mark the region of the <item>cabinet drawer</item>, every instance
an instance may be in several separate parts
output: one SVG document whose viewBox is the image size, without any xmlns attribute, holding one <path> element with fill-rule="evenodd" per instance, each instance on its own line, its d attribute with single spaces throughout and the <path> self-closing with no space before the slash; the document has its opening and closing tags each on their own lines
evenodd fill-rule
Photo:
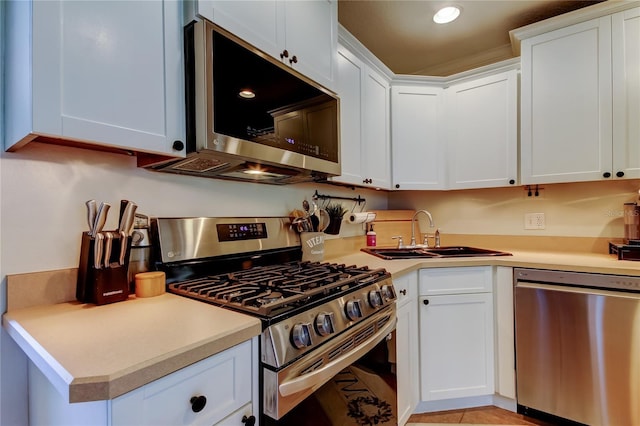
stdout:
<svg viewBox="0 0 640 426">
<path fill-rule="evenodd" d="M 112 410 L 113 425 L 208 425 L 216 424 L 230 414 L 237 411 L 251 401 L 252 346 L 252 341 L 247 341 L 151 383 L 120 397 L 113 401 Z M 206 400 L 204 408 L 197 413 L 192 410 L 191 397 L 205 396 Z"/>
<path fill-rule="evenodd" d="M 492 267 L 488 266 L 484 267 L 437 268 L 429 269 L 422 269 L 419 273 L 419 287 L 420 295 L 454 294 L 467 293 L 479 293 L 492 292 Z"/>
<path fill-rule="evenodd" d="M 393 282 L 397 297 L 397 303 L 398 307 L 402 306 L 410 301 L 415 300 L 417 294 L 418 282 L 417 272 L 412 272 L 404 274 L 397 276 L 393 276 Z"/>
</svg>

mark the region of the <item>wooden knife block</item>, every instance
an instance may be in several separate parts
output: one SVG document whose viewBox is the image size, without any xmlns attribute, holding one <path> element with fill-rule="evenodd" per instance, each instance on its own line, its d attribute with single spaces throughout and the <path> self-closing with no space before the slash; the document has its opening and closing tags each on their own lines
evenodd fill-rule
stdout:
<svg viewBox="0 0 640 426">
<path fill-rule="evenodd" d="M 76 299 L 83 303 L 92 303 L 100 305 L 126 300 L 129 295 L 128 266 L 131 247 L 131 237 L 127 237 L 123 242 L 114 230 L 111 254 L 109 261 L 110 267 L 104 268 L 104 259 L 100 268 L 95 268 L 94 261 L 94 252 L 95 238 L 90 236 L 88 232 L 83 233 L 82 238 L 76 290 Z M 119 265 L 121 244 L 127 244 L 123 265 Z"/>
</svg>

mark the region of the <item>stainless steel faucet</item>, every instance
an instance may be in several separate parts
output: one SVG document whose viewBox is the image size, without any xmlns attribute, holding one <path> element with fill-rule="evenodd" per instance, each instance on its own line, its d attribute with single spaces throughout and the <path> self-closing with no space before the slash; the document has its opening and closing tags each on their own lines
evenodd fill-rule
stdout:
<svg viewBox="0 0 640 426">
<path fill-rule="evenodd" d="M 415 230 L 415 220 L 418 214 L 422 213 L 426 214 L 429 220 L 431 229 L 435 227 L 432 216 L 430 212 L 425 210 L 417 210 L 413 216 L 411 222 L 411 239 L 410 243 L 408 247 L 410 248 L 419 247 L 428 247 L 427 233 L 425 235 L 424 240 L 421 245 L 416 245 Z M 439 232 L 440 231 L 436 230 L 436 247 L 439 247 L 440 243 Z"/>
</svg>

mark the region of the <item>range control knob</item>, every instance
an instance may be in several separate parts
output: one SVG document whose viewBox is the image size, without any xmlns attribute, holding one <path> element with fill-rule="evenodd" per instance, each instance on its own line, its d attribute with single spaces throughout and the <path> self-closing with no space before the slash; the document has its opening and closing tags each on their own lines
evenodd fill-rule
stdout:
<svg viewBox="0 0 640 426">
<path fill-rule="evenodd" d="M 381 288 L 382 297 L 387 301 L 391 300 L 396 299 L 396 295 L 394 289 L 392 285 L 383 285 Z"/>
<path fill-rule="evenodd" d="M 333 317 L 333 313 L 328 313 L 320 313 L 316 318 L 316 328 L 319 335 L 324 336 L 334 333 Z"/>
<path fill-rule="evenodd" d="M 383 302 L 382 296 L 380 291 L 376 290 L 371 290 L 368 295 L 369 303 L 372 308 L 377 308 L 381 306 L 382 306 Z"/>
<path fill-rule="evenodd" d="M 312 343 L 311 336 L 310 324 L 297 323 L 293 327 L 291 336 L 293 345 L 299 349 L 306 347 L 311 346 Z"/>
<path fill-rule="evenodd" d="M 361 306 L 361 299 L 354 299 L 356 300 L 351 300 L 346 303 L 345 308 L 345 312 L 348 318 L 353 321 L 363 316 Z"/>
</svg>

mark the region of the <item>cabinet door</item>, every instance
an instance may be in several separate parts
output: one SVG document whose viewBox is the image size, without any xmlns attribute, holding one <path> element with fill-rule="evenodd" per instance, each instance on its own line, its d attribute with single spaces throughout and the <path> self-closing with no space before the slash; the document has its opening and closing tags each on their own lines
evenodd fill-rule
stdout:
<svg viewBox="0 0 640 426">
<path fill-rule="evenodd" d="M 613 148 L 613 172 L 616 177 L 640 179 L 640 34 L 640 8 L 636 8 L 612 15 L 613 75 Z"/>
<path fill-rule="evenodd" d="M 112 405 L 112 425 L 151 425 L 155 426 L 166 425 L 210 425 L 216 423 L 250 403 L 252 398 L 252 364 L 258 360 L 252 358 L 252 341 L 247 341 L 153 382 L 113 400 Z M 192 408 L 191 398 L 205 396 L 206 402 L 201 411 L 195 412 Z"/>
<path fill-rule="evenodd" d="M 364 77 L 364 83 L 362 105 L 363 123 L 362 142 L 363 174 L 368 185 L 376 188 L 389 189 L 391 184 L 390 163 L 390 134 L 389 129 L 390 121 L 389 87 L 388 80 L 368 67 Z"/>
<path fill-rule="evenodd" d="M 419 395 L 418 334 L 417 302 L 418 280 L 418 275 L 416 271 L 393 277 L 393 282 L 397 295 L 397 316 L 398 320 L 396 328 L 396 356 L 397 400 L 398 424 L 404 424 L 412 413 L 418 402 Z"/>
<path fill-rule="evenodd" d="M 393 282 L 395 290 L 397 294 L 397 306 L 401 307 L 409 303 L 413 303 L 416 301 L 418 292 L 418 275 L 415 271 L 398 276 L 393 275 Z"/>
<path fill-rule="evenodd" d="M 451 86 L 445 90 L 447 103 L 446 109 L 447 121 L 447 146 L 448 188 L 458 189 L 495 187 L 515 185 L 517 181 L 517 149 L 518 145 L 517 132 L 517 70 L 510 71 Z"/>
<path fill-rule="evenodd" d="M 285 1 L 285 25 L 286 43 L 285 47 L 292 57 L 284 60 L 292 67 L 328 88 L 333 89 L 334 85 L 335 63 L 335 54 L 337 47 L 337 1 L 319 0 L 311 1 Z M 297 62 L 292 62 L 295 55 Z"/>
<path fill-rule="evenodd" d="M 32 31 L 31 38 L 12 39 L 8 57 L 20 61 L 20 50 L 16 43 L 23 43 L 22 55 L 30 54 L 25 64 L 32 73 L 31 85 L 17 86 L 7 97 L 9 103 L 16 102 L 20 105 L 32 102 L 21 118 L 14 116 L 9 120 L 15 127 L 11 129 L 14 133 L 6 140 L 8 148 L 29 133 L 56 137 L 145 152 L 180 155 L 171 148 L 174 140 L 184 140 L 184 84 L 182 68 L 182 44 L 181 5 L 177 2 L 52 1 L 48 2 L 37 1 L 25 4 L 29 12 L 22 14 L 23 22 L 12 22 L 12 28 L 24 25 Z M 16 74 L 8 73 L 7 81 L 15 81 Z M 13 11 L 22 7 L 18 3 L 8 6 Z M 6 110 L 19 115 L 19 107 L 15 110 L 11 107 Z"/>
<path fill-rule="evenodd" d="M 407 190 L 445 189 L 444 136 L 443 89 L 420 86 L 393 86 L 392 88 L 391 102 L 392 118 L 392 161 L 393 185 L 394 189 Z"/>
<path fill-rule="evenodd" d="M 363 79 L 365 72 L 365 64 L 343 47 L 339 45 L 338 52 L 337 65 L 338 71 L 336 85 L 338 94 L 340 98 L 341 170 L 341 175 L 330 179 L 333 181 L 356 185 L 362 185 L 364 179 L 362 173 L 362 153 L 361 149 L 362 133 L 362 110 L 361 106 L 363 87 Z"/>
<path fill-rule="evenodd" d="M 337 45 L 337 2 L 325 0 L 293 1 L 271 0 L 260 1 L 196 0 L 196 14 L 208 19 L 259 49 L 301 72 L 310 78 L 330 89 L 334 89 L 335 57 Z"/>
<path fill-rule="evenodd" d="M 420 374 L 421 400 L 427 401 L 494 394 L 493 335 L 493 306 L 491 293 L 469 294 L 432 296 L 420 296 L 419 301 L 420 343 Z"/>
<path fill-rule="evenodd" d="M 223 28 L 257 48 L 274 57 L 278 58 L 283 49 L 285 44 L 283 27 L 284 23 L 284 6 L 279 0 L 248 0 L 244 1 L 230 0 L 198 0 L 191 3 L 196 7 L 195 13 L 207 19 Z"/>
<path fill-rule="evenodd" d="M 412 302 L 404 305 L 397 310 L 396 341 L 396 356 L 397 402 L 398 424 L 405 424 L 417 405 L 419 393 L 418 338 L 417 315 L 417 303 L 414 297 Z"/>
<path fill-rule="evenodd" d="M 523 184 L 598 180 L 612 172 L 611 73 L 611 22 L 608 16 L 567 27 L 527 39 L 522 41 L 521 130 L 521 167 Z"/>
</svg>

